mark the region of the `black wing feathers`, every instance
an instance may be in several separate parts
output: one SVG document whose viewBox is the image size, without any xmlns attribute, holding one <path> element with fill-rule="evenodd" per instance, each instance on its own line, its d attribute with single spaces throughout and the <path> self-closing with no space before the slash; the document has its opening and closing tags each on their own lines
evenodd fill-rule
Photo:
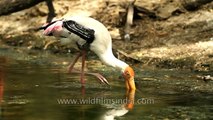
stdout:
<svg viewBox="0 0 213 120">
<path fill-rule="evenodd" d="M 92 43 L 95 38 L 95 31 L 93 29 L 87 28 L 79 24 L 74 21 L 70 20 L 66 20 L 68 21 L 63 21 L 63 27 L 64 27 L 71 32 L 77 35 L 83 39 L 87 41 L 87 43 Z"/>
</svg>

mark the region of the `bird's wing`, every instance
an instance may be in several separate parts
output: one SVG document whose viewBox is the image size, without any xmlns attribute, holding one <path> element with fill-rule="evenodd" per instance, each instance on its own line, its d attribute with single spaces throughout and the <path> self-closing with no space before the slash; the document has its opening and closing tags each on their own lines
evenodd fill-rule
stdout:
<svg viewBox="0 0 213 120">
<path fill-rule="evenodd" d="M 54 21 L 46 24 L 38 28 L 38 30 L 44 30 L 48 28 L 50 26 L 60 20 L 56 20 L 58 21 Z"/>
<path fill-rule="evenodd" d="M 85 40 L 86 40 L 87 43 L 92 43 L 95 38 L 95 31 L 93 29 L 87 28 L 79 24 L 72 20 L 66 20 L 64 21 L 63 22 L 63 27 L 64 27 L 69 31 L 72 33 L 73 33 Z"/>
</svg>

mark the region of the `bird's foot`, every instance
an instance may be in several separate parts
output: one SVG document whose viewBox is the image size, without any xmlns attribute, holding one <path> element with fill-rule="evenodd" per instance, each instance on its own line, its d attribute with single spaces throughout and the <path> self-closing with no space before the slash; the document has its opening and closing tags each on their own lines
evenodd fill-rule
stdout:
<svg viewBox="0 0 213 120">
<path fill-rule="evenodd" d="M 106 84 L 109 85 L 109 83 L 106 78 L 101 75 L 102 74 L 97 73 L 93 73 L 87 72 L 86 74 L 92 75 L 98 78 L 100 81 L 101 82 Z"/>
<path fill-rule="evenodd" d="M 101 75 L 100 73 L 97 73 L 85 72 L 85 74 L 92 75 L 98 78 L 99 81 L 100 79 L 100 82 L 105 84 L 109 85 L 109 83 L 106 78 Z M 76 69 L 72 69 L 72 71 L 68 73 L 82 73 L 80 71 Z M 85 83 L 85 79 L 81 77 L 81 79 L 82 87 Z"/>
</svg>

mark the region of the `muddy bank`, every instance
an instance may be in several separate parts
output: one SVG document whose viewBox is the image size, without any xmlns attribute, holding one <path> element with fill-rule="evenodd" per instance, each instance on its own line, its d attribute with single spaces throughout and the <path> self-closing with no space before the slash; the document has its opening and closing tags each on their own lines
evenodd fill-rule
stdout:
<svg viewBox="0 0 213 120">
<path fill-rule="evenodd" d="M 187 11 L 172 15 L 167 19 L 162 20 L 151 18 L 145 14 L 140 16 L 140 18 L 134 19 L 133 24 L 130 30 L 130 34 L 131 38 L 130 41 L 124 42 L 123 35 L 124 24 L 122 22 L 121 15 L 125 10 L 125 5 L 123 1 L 117 2 L 112 0 L 107 3 L 100 1 L 95 1 L 88 3 L 89 4 L 73 1 L 54 1 L 54 4 L 58 17 L 62 17 L 76 14 L 80 14 L 94 17 L 104 23 L 111 33 L 113 40 L 113 46 L 116 55 L 116 50 L 121 50 L 123 51 L 134 59 L 123 57 L 122 54 L 117 55 L 122 59 L 129 61 L 130 63 L 142 66 L 152 66 L 160 68 L 175 69 L 173 68 L 184 69 L 189 69 L 195 71 L 213 71 L 213 35 L 212 37 L 213 27 L 212 2 L 201 7 L 197 10 L 193 11 Z M 45 22 L 47 13 L 47 8 L 43 2 L 35 7 L 6 16 L 0 17 L 1 28 L 0 32 L 1 46 L 3 48 L 13 49 L 13 52 L 28 52 L 30 57 L 32 53 L 26 51 L 35 50 L 33 57 L 43 51 L 44 46 L 55 38 L 47 38 L 43 36 L 40 31 L 35 30 Z M 77 50 L 56 44 L 51 44 L 45 48 L 52 54 L 74 54 Z M 136 1 L 136 5 L 145 7 L 153 11 L 159 3 L 147 2 L 143 4 Z M 172 4 L 166 1 L 160 6 Z M 95 8 L 91 6 L 99 4 Z M 71 8 L 67 4 L 75 7 Z"/>
</svg>

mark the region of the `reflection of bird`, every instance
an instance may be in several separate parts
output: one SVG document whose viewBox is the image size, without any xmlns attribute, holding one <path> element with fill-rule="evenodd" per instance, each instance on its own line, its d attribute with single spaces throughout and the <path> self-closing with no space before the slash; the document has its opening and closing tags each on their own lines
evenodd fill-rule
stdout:
<svg viewBox="0 0 213 120">
<path fill-rule="evenodd" d="M 82 56 L 81 80 L 82 85 L 83 84 L 85 83 L 84 78 L 84 74 L 85 74 L 84 70 L 85 62 L 85 56 L 88 50 L 90 50 L 97 54 L 97 55 L 101 60 L 103 62 L 107 65 L 120 69 L 125 79 L 127 89 L 137 89 L 135 88 L 134 77 L 134 71 L 129 65 L 115 57 L 112 52 L 112 43 L 110 34 L 106 27 L 101 23 L 93 18 L 81 16 L 73 16 L 66 19 L 57 20 L 52 22 L 45 25 L 40 28 L 44 30 L 44 35 L 49 36 L 54 36 L 61 39 L 60 40 L 61 44 L 73 46 L 71 47 L 78 47 L 81 51 L 79 55 L 75 58 L 73 63 L 70 65 L 69 70 L 71 73 L 73 70 L 73 68 L 78 59 Z M 101 82 L 106 83 L 108 84 L 107 80 L 101 75 L 97 73 L 86 73 L 96 76 Z"/>
<path fill-rule="evenodd" d="M 114 120 L 115 117 L 120 117 L 128 113 L 129 110 L 124 107 L 120 107 L 120 108 L 110 110 L 106 112 L 104 116 L 103 115 L 101 119 L 106 120 Z"/>
<path fill-rule="evenodd" d="M 116 100 L 118 101 L 114 100 L 115 104 L 117 102 L 122 104 L 118 106 L 116 105 L 110 104 L 106 107 L 108 108 L 112 108 L 112 109 L 108 111 L 103 115 L 101 119 L 106 120 L 114 120 L 115 117 L 119 117 L 123 116 L 128 113 L 129 110 L 133 109 L 135 98 L 135 90 L 127 90 L 126 94 L 126 98 L 122 100 L 123 99 L 118 99 Z M 106 103 L 105 106 L 107 105 Z"/>
</svg>

